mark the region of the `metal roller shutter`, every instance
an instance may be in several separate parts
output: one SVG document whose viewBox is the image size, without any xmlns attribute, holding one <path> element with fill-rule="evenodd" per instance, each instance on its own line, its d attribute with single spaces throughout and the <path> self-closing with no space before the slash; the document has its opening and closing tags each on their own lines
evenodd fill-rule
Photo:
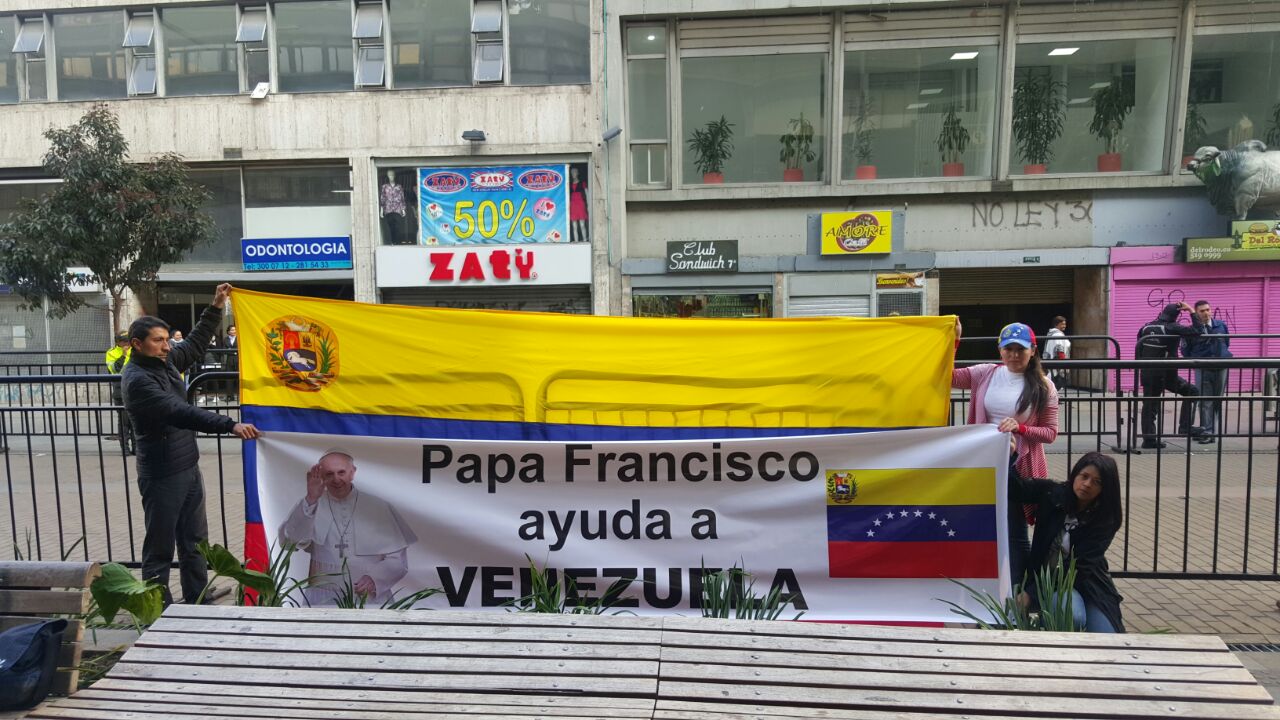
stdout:
<svg viewBox="0 0 1280 720">
<path fill-rule="evenodd" d="M 724 49 L 761 49 L 770 53 L 784 51 L 827 52 L 831 46 L 832 17 L 820 15 L 798 16 L 766 16 L 745 18 L 726 18 L 682 21 L 678 29 L 678 42 L 681 56 L 703 55 Z"/>
<path fill-rule="evenodd" d="M 894 313 L 903 316 L 918 316 L 924 314 L 924 293 L 920 291 L 892 291 L 888 292 L 877 292 L 876 297 L 876 317 L 886 317 Z"/>
<path fill-rule="evenodd" d="M 940 282 L 940 304 L 944 306 L 965 305 L 1052 304 L 1073 302 L 1073 269 L 1068 267 L 1044 268 L 974 268 L 942 270 Z"/>
<path fill-rule="evenodd" d="M 793 297 L 789 299 L 787 309 L 787 317 L 816 317 L 827 316 L 870 317 L 870 296 L 808 296 L 806 297 Z"/>
<path fill-rule="evenodd" d="M 383 303 L 431 307 L 443 307 L 467 309 L 491 309 L 536 312 L 554 312 L 570 314 L 592 314 L 590 287 L 585 285 L 509 288 L 498 287 L 437 289 L 419 288 L 383 289 Z"/>
<path fill-rule="evenodd" d="M 1085 2 L 1043 5 L 1020 4 L 1017 13 L 1017 25 L 1020 42 L 1052 42 L 1065 35 L 1076 37 L 1087 35 L 1098 38 L 1171 37 L 1176 34 L 1180 20 L 1181 4 L 1180 0 L 1127 0 L 1120 2 Z"/>
<path fill-rule="evenodd" d="M 1280 4 L 1273 2 L 1259 2 L 1255 0 L 1198 0 L 1196 7 L 1195 27 L 1197 32 L 1227 31 L 1232 32 L 1258 32 L 1280 28 Z"/>
<path fill-rule="evenodd" d="M 997 42 L 1002 32 L 1003 20 L 1003 9 L 999 7 L 976 7 L 972 8 L 953 8 L 934 10 L 886 11 L 882 9 L 864 12 L 850 11 L 844 15 L 844 37 L 847 49 L 856 49 L 883 44 L 887 41 L 945 41 L 948 45 L 956 44 L 956 38 L 964 38 L 964 44 L 981 44 Z"/>
</svg>

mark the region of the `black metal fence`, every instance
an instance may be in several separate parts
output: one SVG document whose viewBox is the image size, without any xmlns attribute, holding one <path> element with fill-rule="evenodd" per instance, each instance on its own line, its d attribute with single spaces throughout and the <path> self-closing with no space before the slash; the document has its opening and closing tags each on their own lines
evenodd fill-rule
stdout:
<svg viewBox="0 0 1280 720">
<path fill-rule="evenodd" d="M 1099 450 L 1118 454 L 1124 482 L 1125 523 L 1111 550 L 1112 569 L 1120 577 L 1280 580 L 1280 394 L 1273 390 L 1192 399 L 1221 403 L 1221 422 L 1208 445 L 1176 433 L 1175 413 L 1184 399 L 1170 394 L 1149 399 L 1110 388 L 1067 387 L 1060 395 L 1060 437 L 1048 450 L 1052 478 L 1065 479 L 1073 462 L 1084 452 Z M 63 557 L 117 561 L 136 565 L 142 536 L 142 516 L 133 460 L 125 454 L 120 435 L 120 408 L 109 402 L 116 375 L 70 373 L 61 375 L 0 375 L 0 389 L 23 388 L 23 393 L 0 394 L 0 555 L 47 559 Z M 241 552 L 244 503 L 241 443 L 225 436 L 200 439 L 212 540 Z M 1272 374 L 1280 370 L 1280 359 L 1134 361 L 1099 359 L 1045 362 L 1048 369 L 1131 375 L 1146 367 Z M 234 373 L 212 367 L 191 377 L 189 398 L 200 406 L 239 418 Z M 1168 445 L 1164 449 L 1142 450 L 1138 420 L 1143 402 L 1158 402 L 1157 431 Z M 963 424 L 968 413 L 969 394 L 957 391 L 952 398 L 953 424 Z"/>
</svg>

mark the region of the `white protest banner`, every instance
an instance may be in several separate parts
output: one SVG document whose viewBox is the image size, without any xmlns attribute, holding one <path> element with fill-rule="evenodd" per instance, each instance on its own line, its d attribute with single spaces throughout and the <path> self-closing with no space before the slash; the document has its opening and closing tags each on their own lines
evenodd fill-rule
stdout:
<svg viewBox="0 0 1280 720">
<path fill-rule="evenodd" d="M 1009 440 L 989 425 L 852 434 L 758 439 L 615 442 L 492 442 L 270 432 L 256 444 L 259 500 L 269 543 L 297 543 L 293 576 L 347 572 L 349 579 L 322 577 L 305 600 L 316 605 L 335 603 L 334 587 L 347 584 L 367 595 L 370 608 L 429 586 L 444 590 L 419 606 L 437 608 L 502 608 L 530 590 L 529 561 L 573 580 L 574 593 L 589 602 L 619 580 L 634 579 L 612 606 L 642 614 L 699 614 L 701 569 L 741 566 L 754 576 L 757 595 L 776 587 L 792 599 L 784 619 L 803 611 L 804 620 L 956 621 L 943 599 L 979 610 L 966 591 L 947 577 L 994 595 L 1007 595 L 1006 483 Z"/>
</svg>

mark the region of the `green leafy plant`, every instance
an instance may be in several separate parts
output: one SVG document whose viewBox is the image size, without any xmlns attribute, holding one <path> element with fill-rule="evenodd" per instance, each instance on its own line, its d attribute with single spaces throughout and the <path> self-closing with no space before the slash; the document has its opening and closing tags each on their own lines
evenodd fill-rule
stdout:
<svg viewBox="0 0 1280 720">
<path fill-rule="evenodd" d="M 1121 78 L 1116 76 L 1107 85 L 1096 90 L 1093 95 L 1094 115 L 1089 126 L 1089 132 L 1104 142 L 1105 152 L 1109 154 L 1117 152 L 1117 142 L 1123 129 L 1125 120 L 1133 107 L 1133 102 L 1129 95 Z"/>
<path fill-rule="evenodd" d="M 87 615 L 87 620 L 99 616 L 105 624 L 113 623 L 118 613 L 123 609 L 132 618 L 135 628 L 141 630 L 155 622 L 163 611 L 163 588 L 155 582 L 142 580 L 136 577 L 125 567 L 117 563 L 107 563 L 101 566 L 101 575 L 91 583 L 90 588 L 94 606 Z"/>
<path fill-rule="evenodd" d="M 787 169 L 799 169 L 803 163 L 812 162 L 816 159 L 817 155 L 812 148 L 815 137 L 815 131 L 811 122 L 805 118 L 802 111 L 798 118 L 794 118 L 789 121 L 790 132 L 780 136 L 779 140 L 782 145 L 780 152 L 780 161 L 784 163 Z"/>
<path fill-rule="evenodd" d="M 792 601 L 792 596 L 782 594 L 780 587 L 775 586 L 763 595 L 756 595 L 754 591 L 755 580 L 753 575 L 736 564 L 729 569 L 709 570 L 703 566 L 701 574 L 701 609 L 703 617 L 716 618 L 730 618 L 754 620 L 777 620 Z M 804 614 L 801 610 L 791 620 L 797 620 Z"/>
<path fill-rule="evenodd" d="M 1189 100 L 1184 121 L 1184 132 L 1182 148 L 1184 155 L 1192 155 L 1197 149 L 1203 145 L 1207 137 L 1207 121 L 1201 111 L 1199 103 L 1193 100 Z"/>
<path fill-rule="evenodd" d="M 1014 84 L 1012 130 L 1020 155 L 1026 164 L 1047 165 L 1053 156 L 1052 145 L 1063 133 L 1065 117 L 1065 103 L 1063 95 L 1066 89 L 1065 83 L 1055 80 L 1047 74 L 1033 72 L 1029 67 Z"/>
<path fill-rule="evenodd" d="M 292 556 L 297 547 L 290 544 L 273 549 L 268 573 L 250 569 L 224 546 L 203 541 L 196 548 L 205 559 L 213 575 L 196 602 L 201 602 L 218 578 L 228 578 L 236 584 L 236 605 L 245 605 L 248 599 L 247 590 L 256 593 L 254 605 L 272 607 L 299 606 L 292 598 L 293 593 L 308 587 L 312 579 L 296 580 L 289 577 L 288 572 Z"/>
<path fill-rule="evenodd" d="M 852 152 L 859 165 L 869 165 L 873 156 L 875 125 L 874 116 L 874 102 L 868 94 L 864 93 L 856 97 L 852 102 L 850 106 L 851 111 L 849 115 L 853 133 Z"/>
<path fill-rule="evenodd" d="M 1056 563 L 1039 569 L 1036 574 L 1036 599 L 1039 610 L 1033 613 L 1019 603 L 1018 598 L 1023 589 L 1021 585 L 1015 585 L 1011 596 L 1002 601 L 983 591 L 979 591 L 964 583 L 954 579 L 950 580 L 964 589 L 986 612 L 986 617 L 979 616 L 963 606 L 948 600 L 938 600 L 950 606 L 950 611 L 983 629 L 1072 632 L 1085 630 L 1074 626 L 1072 592 L 1076 576 L 1076 563 L 1073 556 L 1068 563 Z"/>
<path fill-rule="evenodd" d="M 970 142 L 971 138 L 969 131 L 963 127 L 961 119 L 956 112 L 956 108 L 953 103 L 944 118 L 940 133 L 937 140 L 937 145 L 944 163 L 959 163 Z"/>
<path fill-rule="evenodd" d="M 725 162 L 732 156 L 733 146 L 732 139 L 734 126 L 722 115 L 720 119 L 708 121 L 704 128 L 695 129 L 687 143 L 694 154 L 694 163 L 699 172 L 706 174 L 721 173 Z"/>
<path fill-rule="evenodd" d="M 1268 147 L 1273 148 L 1280 149 L 1280 101 L 1271 107 L 1270 125 L 1266 133 L 1264 140 Z"/>
<path fill-rule="evenodd" d="M 343 609 L 363 609 L 367 607 L 368 595 L 357 591 L 348 566 L 347 561 L 344 557 L 341 572 L 335 575 L 341 578 L 339 584 L 326 586 L 334 591 L 336 607 Z M 394 592 L 380 605 L 380 609 L 393 610 L 407 610 L 420 601 L 442 592 L 440 588 L 424 588 L 412 593 L 398 598 Z"/>
<path fill-rule="evenodd" d="M 632 583 L 633 579 L 621 579 L 612 583 L 601 597 L 595 598 L 580 596 L 573 578 L 540 568 L 527 554 L 530 573 L 530 592 L 505 604 L 516 612 L 527 613 L 568 614 L 586 614 L 599 615 L 610 611 Z"/>
</svg>

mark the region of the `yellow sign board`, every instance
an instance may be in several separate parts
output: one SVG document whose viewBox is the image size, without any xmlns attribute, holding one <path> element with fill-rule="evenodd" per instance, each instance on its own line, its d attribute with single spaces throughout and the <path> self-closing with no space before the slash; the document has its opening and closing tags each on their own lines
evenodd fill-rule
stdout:
<svg viewBox="0 0 1280 720">
<path fill-rule="evenodd" d="M 821 255 L 864 255 L 889 253 L 892 247 L 893 213 L 890 209 L 878 211 L 860 211 L 833 213 L 825 213 L 821 215 Z"/>
</svg>

